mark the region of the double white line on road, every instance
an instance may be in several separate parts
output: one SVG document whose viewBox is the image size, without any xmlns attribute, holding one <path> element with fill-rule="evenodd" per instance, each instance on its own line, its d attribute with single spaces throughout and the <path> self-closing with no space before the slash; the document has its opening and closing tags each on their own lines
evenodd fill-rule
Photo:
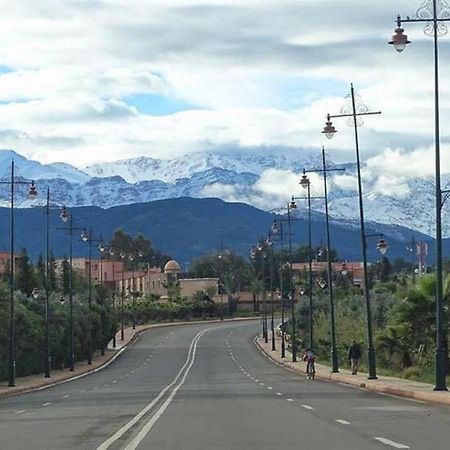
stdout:
<svg viewBox="0 0 450 450">
<path fill-rule="evenodd" d="M 196 351 L 198 342 L 205 332 L 214 328 L 211 328 L 201 331 L 194 337 L 190 345 L 187 358 L 185 363 L 177 374 L 173 381 L 160 392 L 157 397 L 127 423 L 122 427 L 112 436 L 100 445 L 96 450 L 106 450 L 117 441 L 129 430 L 141 420 L 164 396 L 171 388 L 172 390 L 162 405 L 145 424 L 134 438 L 125 448 L 127 450 L 135 450 L 167 408 L 180 388 L 184 383 L 189 372 L 195 360 Z"/>
</svg>

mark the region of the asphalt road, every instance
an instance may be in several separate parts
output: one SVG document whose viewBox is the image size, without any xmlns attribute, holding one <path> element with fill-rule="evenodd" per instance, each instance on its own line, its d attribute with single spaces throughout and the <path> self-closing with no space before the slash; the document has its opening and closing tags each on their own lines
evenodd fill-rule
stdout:
<svg viewBox="0 0 450 450">
<path fill-rule="evenodd" d="M 198 450 L 225 449 L 301 449 L 330 450 L 404 448 L 426 450 L 450 448 L 450 408 L 442 407 L 385 396 L 329 382 L 309 381 L 275 365 L 259 352 L 252 342 L 257 332 L 257 324 L 253 322 L 197 325 L 156 329 L 142 334 L 139 340 L 106 369 L 75 381 L 37 392 L 0 400 L 0 450 L 119 449 Z"/>
</svg>

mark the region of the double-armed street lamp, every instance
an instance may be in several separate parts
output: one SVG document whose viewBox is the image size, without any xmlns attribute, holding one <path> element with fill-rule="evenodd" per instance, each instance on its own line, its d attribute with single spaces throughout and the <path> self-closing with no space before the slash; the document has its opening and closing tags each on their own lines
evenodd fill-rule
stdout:
<svg viewBox="0 0 450 450">
<path fill-rule="evenodd" d="M 312 228 L 311 223 L 311 199 L 323 198 L 325 202 L 326 232 L 327 238 L 327 260 L 329 293 L 330 315 L 331 339 L 331 353 L 330 351 L 332 372 L 338 372 L 338 359 L 336 341 L 335 313 L 334 308 L 333 287 L 331 282 L 332 274 L 331 247 L 328 200 L 328 192 L 327 175 L 329 172 L 342 171 L 346 170 L 341 168 L 327 167 L 326 160 L 325 150 L 322 146 L 322 169 L 304 170 L 300 183 L 303 188 L 307 190 L 308 207 L 309 237 L 309 286 L 310 284 L 309 296 L 310 346 L 311 350 L 314 346 L 313 333 L 313 303 L 312 280 L 312 253 L 311 232 Z M 311 172 L 317 172 L 322 173 L 324 185 L 324 197 L 311 197 L 310 181 L 307 174 Z M 294 197 L 295 200 L 300 197 Z"/>
<path fill-rule="evenodd" d="M 115 253 L 114 248 L 110 247 L 108 252 L 112 260 L 112 273 L 113 285 L 112 300 L 112 304 L 114 312 L 115 312 L 115 301 L 116 295 L 115 274 Z M 116 347 L 116 330 L 114 330 L 113 339 L 112 343 L 114 350 Z"/>
<path fill-rule="evenodd" d="M 370 112 L 367 107 L 362 102 L 360 96 L 355 93 L 354 88 L 352 83 L 350 94 L 347 98 L 347 103 L 342 109 L 340 114 L 334 115 L 328 114 L 326 124 L 322 132 L 327 138 L 331 139 L 337 131 L 333 125 L 331 119 L 336 118 L 345 118 L 349 119 L 348 124 L 354 127 L 358 188 L 360 221 L 361 244 L 363 257 L 364 285 L 364 289 L 366 305 L 368 346 L 368 359 L 369 379 L 376 379 L 376 361 L 372 327 L 369 280 L 367 265 L 367 237 L 365 229 L 365 224 L 363 202 L 363 195 L 361 171 L 360 154 L 358 131 L 358 126 L 362 125 L 363 121 L 363 117 L 373 115 L 381 114 L 381 112 Z"/>
<path fill-rule="evenodd" d="M 311 184 L 310 180 L 306 174 L 304 169 L 300 184 L 304 190 L 305 188 L 307 193 L 308 209 L 308 253 L 309 275 L 309 286 L 308 290 L 309 304 L 309 347 L 311 350 L 314 348 L 313 317 L 313 290 L 312 285 L 313 281 L 312 268 L 312 229 L 311 192 Z"/>
<path fill-rule="evenodd" d="M 334 303 L 332 279 L 331 243 L 330 233 L 328 195 L 328 189 L 327 176 L 329 172 L 344 171 L 345 169 L 341 168 L 327 167 L 326 160 L 325 150 L 322 146 L 322 169 L 314 170 L 305 170 L 300 183 L 304 188 L 308 188 L 309 223 L 309 230 L 311 230 L 310 193 L 310 181 L 306 174 L 308 172 L 317 172 L 321 173 L 323 177 L 324 187 L 325 213 L 326 221 L 327 251 L 327 263 L 328 287 L 330 311 L 331 345 L 331 353 L 330 351 L 332 373 L 336 373 L 339 371 L 336 338 L 335 312 Z M 312 315 L 312 288 L 310 290 L 310 348 L 313 348 L 312 324 L 313 320 Z M 310 285 L 312 286 L 312 271 L 311 236 L 309 245 L 310 277 Z"/>
<path fill-rule="evenodd" d="M 289 261 L 289 296 L 291 303 L 291 311 L 292 333 L 292 362 L 297 362 L 297 352 L 296 331 L 295 308 L 295 293 L 293 281 L 292 250 L 292 228 L 291 224 L 292 220 L 291 213 L 292 211 L 297 209 L 297 205 L 293 197 L 289 203 L 288 201 L 287 208 L 288 237 Z"/>
<path fill-rule="evenodd" d="M 128 257 L 129 260 L 132 265 L 131 270 L 132 268 L 131 289 L 129 285 L 129 290 L 131 294 L 132 298 L 132 310 L 133 308 L 132 317 L 132 329 L 135 330 L 136 328 L 136 305 L 135 300 L 138 293 L 135 289 L 135 272 L 134 265 L 135 257 L 132 253 Z M 143 253 L 139 252 L 138 251 L 138 256 L 140 259 L 143 255 Z"/>
<path fill-rule="evenodd" d="M 285 355 L 284 324 L 284 312 L 283 289 L 283 264 L 280 264 L 279 271 L 280 288 L 276 291 L 278 300 L 281 302 L 281 319 L 282 323 L 281 330 L 282 336 L 281 351 L 281 355 L 284 359 Z M 284 237 L 283 228 L 283 220 L 279 221 L 275 220 L 272 225 L 269 235 L 269 239 L 271 243 L 270 247 L 273 247 L 274 243 L 279 242 L 280 244 L 280 250 L 282 250 Z M 274 310 L 273 298 L 274 300 L 273 285 L 274 251 L 272 248 L 271 254 L 271 295 L 272 311 L 271 315 L 272 329 L 272 350 L 276 351 L 275 340 Z"/>
<path fill-rule="evenodd" d="M 219 265 L 220 277 L 218 286 L 220 295 L 220 320 L 222 321 L 224 320 L 223 309 L 223 291 L 224 287 L 223 276 L 223 252 L 221 247 L 221 251 L 218 256 L 219 261 Z"/>
<path fill-rule="evenodd" d="M 81 240 L 88 245 L 88 365 L 92 364 L 92 355 L 93 351 L 92 346 L 92 321 L 91 317 L 92 299 L 92 251 L 93 247 L 97 246 L 101 256 L 106 249 L 102 238 L 94 239 L 93 234 L 92 228 L 89 228 L 89 230 L 85 229 L 82 232 L 80 236 Z M 103 327 L 101 330 L 101 354 L 104 355 L 103 332 Z"/>
<path fill-rule="evenodd" d="M 265 243 L 268 248 L 269 252 L 269 287 L 270 291 L 271 311 L 271 337 L 272 351 L 276 350 L 275 336 L 274 309 L 274 291 L 273 280 L 274 276 L 273 272 L 274 260 L 273 241 L 270 231 Z"/>
<path fill-rule="evenodd" d="M 413 235 L 411 241 L 406 244 L 406 250 L 411 253 L 412 274 L 412 284 L 415 285 L 416 281 L 416 264 L 417 248 L 417 244 Z"/>
<path fill-rule="evenodd" d="M 10 173 L 10 179 L 5 181 L 0 181 L 0 184 L 5 184 L 10 186 L 10 251 L 9 284 L 10 301 L 9 334 L 9 353 L 8 376 L 8 387 L 15 387 L 16 371 L 16 365 L 15 358 L 16 354 L 15 335 L 15 314 L 14 291 L 14 283 L 15 263 L 14 256 L 15 236 L 14 232 L 15 220 L 14 208 L 15 192 L 15 187 L 18 185 L 28 185 L 29 187 L 28 195 L 30 199 L 35 199 L 37 196 L 37 190 L 33 180 L 29 181 L 16 177 L 15 172 L 14 158 L 11 162 Z"/>
<path fill-rule="evenodd" d="M 284 297 L 284 273 L 286 268 L 289 271 L 290 283 L 289 287 L 290 291 L 289 298 L 292 298 L 293 283 L 292 282 L 292 246 L 290 246 L 289 255 L 289 261 L 281 264 L 279 269 L 280 273 L 280 293 L 279 298 L 281 301 L 281 330 L 282 334 L 281 345 L 281 357 L 285 358 L 286 354 L 285 349 L 285 320 Z M 274 221 L 271 228 L 273 238 L 278 237 L 282 247 L 286 234 L 284 231 L 283 225 L 286 221 L 290 224 L 291 217 L 289 212 L 288 219 L 283 219 L 281 218 Z M 295 206 L 295 201 L 292 201 L 288 206 L 288 212 L 290 207 Z M 291 238 L 290 226 L 289 228 L 289 241 Z M 293 334 L 296 333 L 294 329 Z"/>
<path fill-rule="evenodd" d="M 46 378 L 50 377 L 51 365 L 49 338 L 49 322 L 50 310 L 49 303 L 50 287 L 49 282 L 50 260 L 50 213 L 52 209 L 58 209 L 61 207 L 50 203 L 50 188 L 47 186 L 47 191 L 45 208 L 46 218 L 46 259 L 45 282 L 45 344 L 44 367 L 44 374 Z"/>
<path fill-rule="evenodd" d="M 435 199 L 436 221 L 436 340 L 435 371 L 435 391 L 446 391 L 447 360 L 448 356 L 446 351 L 444 327 L 443 280 L 442 220 L 443 196 L 444 192 L 441 188 L 440 145 L 440 113 L 439 74 L 439 49 L 438 42 L 439 38 L 446 35 L 448 30 L 445 22 L 450 20 L 450 7 L 446 0 L 425 0 L 413 18 L 409 17 L 403 18 L 398 14 L 396 21 L 397 27 L 390 43 L 398 52 L 402 52 L 410 42 L 404 32 L 403 23 L 425 23 L 424 31 L 427 36 L 433 37 L 434 61 L 434 98 L 435 136 Z"/>
<path fill-rule="evenodd" d="M 267 256 L 266 247 L 261 240 L 257 245 L 252 247 L 250 251 L 250 257 L 253 261 L 260 260 L 262 264 L 261 271 L 262 290 L 263 300 L 263 305 L 262 328 L 262 335 L 266 343 L 268 342 L 267 321 L 266 297 L 265 272 L 266 270 L 265 263 Z"/>
<path fill-rule="evenodd" d="M 74 227 L 74 221 L 73 214 L 67 210 L 66 206 L 63 206 L 60 214 L 60 218 L 62 222 L 68 225 L 62 229 L 68 232 L 69 240 L 69 278 L 68 282 L 69 298 L 69 319 L 70 323 L 69 338 L 69 370 L 74 372 L 74 337 L 73 314 L 73 235 L 74 231 L 83 231 L 83 228 Z"/>
<path fill-rule="evenodd" d="M 124 252 L 120 252 L 120 256 L 122 263 L 122 269 L 121 273 L 122 277 L 121 282 L 121 300 L 120 304 L 121 306 L 120 310 L 121 320 L 121 341 L 124 341 L 124 299 L 125 293 L 124 280 L 125 266 L 124 261 L 126 257 L 126 255 Z"/>
</svg>

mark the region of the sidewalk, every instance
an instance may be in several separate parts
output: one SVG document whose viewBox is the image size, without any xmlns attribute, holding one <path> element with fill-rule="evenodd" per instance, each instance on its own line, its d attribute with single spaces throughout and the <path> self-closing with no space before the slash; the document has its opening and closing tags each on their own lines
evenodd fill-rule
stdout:
<svg viewBox="0 0 450 450">
<path fill-rule="evenodd" d="M 22 377 L 16 377 L 16 387 L 8 387 L 7 381 L 0 382 L 0 398 L 7 397 L 27 392 L 40 390 L 75 379 L 80 378 L 94 372 L 96 372 L 106 367 L 111 363 L 125 350 L 126 346 L 133 342 L 140 333 L 149 329 L 173 326 L 189 325 L 213 323 L 218 323 L 222 321 L 218 320 L 212 320 L 210 321 L 197 321 L 166 323 L 162 323 L 137 326 L 135 330 L 130 327 L 124 329 L 124 341 L 121 340 L 121 334 L 120 329 L 116 334 L 116 348 L 114 349 L 111 340 L 108 344 L 105 355 L 101 356 L 99 351 L 94 353 L 92 359 L 92 364 L 88 365 L 86 360 L 75 362 L 75 369 L 72 373 L 67 369 L 51 370 L 51 378 L 45 378 L 43 373 Z M 225 322 L 234 321 L 261 320 L 258 318 L 251 317 L 249 318 L 243 318 L 225 319 Z"/>
<path fill-rule="evenodd" d="M 409 380 L 385 376 L 378 376 L 378 380 L 368 380 L 366 373 L 358 373 L 358 375 L 352 375 L 350 370 L 340 369 L 340 373 L 330 373 L 330 367 L 319 364 L 316 364 L 316 378 L 343 383 L 372 391 L 428 402 L 437 403 L 450 406 L 450 392 L 437 392 L 433 391 L 434 386 L 430 384 Z M 269 335 L 269 342 L 266 344 L 261 336 L 256 339 L 256 344 L 258 348 L 276 363 L 289 369 L 297 373 L 302 376 L 306 376 L 306 365 L 302 360 L 295 363 L 292 362 L 292 354 L 288 352 L 286 344 L 286 358 L 282 359 L 280 355 L 281 343 L 281 339 L 276 336 L 276 351 L 271 351 L 271 340 Z M 299 355 L 299 361 L 302 355 Z"/>
<path fill-rule="evenodd" d="M 120 330 L 116 335 L 117 348 L 113 350 L 112 341 L 107 345 L 109 346 L 102 357 L 99 350 L 93 354 L 91 366 L 87 364 L 87 360 L 75 362 L 75 369 L 72 373 L 67 369 L 51 370 L 51 378 L 45 378 L 43 373 L 16 378 L 16 387 L 7 387 L 7 381 L 0 383 L 0 398 L 16 395 L 22 393 L 44 389 L 48 387 L 66 382 L 70 380 L 79 378 L 102 369 L 112 362 L 121 352 L 121 350 L 134 339 L 136 334 L 140 330 L 134 330 L 128 328 L 124 330 L 124 341 L 120 341 Z"/>
</svg>

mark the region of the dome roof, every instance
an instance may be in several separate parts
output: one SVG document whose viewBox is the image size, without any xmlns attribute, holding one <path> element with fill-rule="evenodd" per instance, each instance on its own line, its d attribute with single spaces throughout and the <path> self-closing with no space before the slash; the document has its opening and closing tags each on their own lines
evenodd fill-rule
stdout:
<svg viewBox="0 0 450 450">
<path fill-rule="evenodd" d="M 164 268 L 164 273 L 179 273 L 181 272 L 181 268 L 178 262 L 174 260 L 171 260 L 167 262 Z"/>
</svg>

